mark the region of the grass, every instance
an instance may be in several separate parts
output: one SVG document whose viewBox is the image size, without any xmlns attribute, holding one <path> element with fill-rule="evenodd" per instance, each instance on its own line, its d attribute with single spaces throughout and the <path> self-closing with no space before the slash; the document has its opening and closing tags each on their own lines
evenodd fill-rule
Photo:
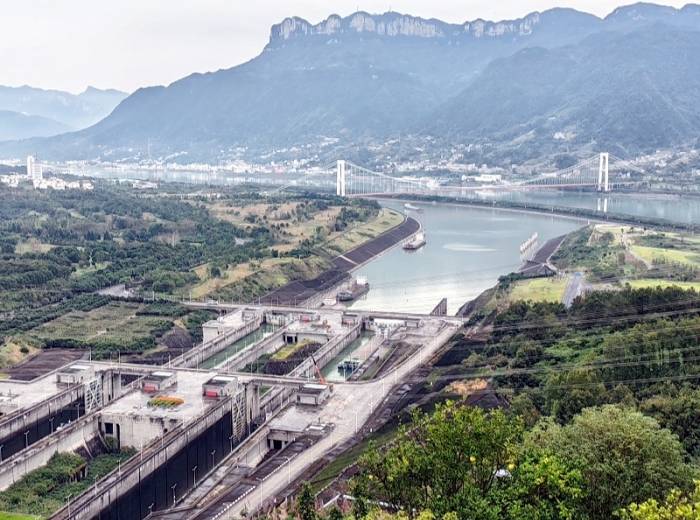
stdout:
<svg viewBox="0 0 700 520">
<path fill-rule="evenodd" d="M 15 247 L 15 254 L 21 255 L 28 253 L 45 253 L 51 250 L 54 246 L 50 244 L 44 243 L 37 240 L 37 239 L 32 238 L 27 240 L 23 241 L 17 243 Z"/>
<path fill-rule="evenodd" d="M 671 280 L 653 279 L 637 279 L 627 281 L 633 289 L 656 287 L 661 287 L 663 288 L 675 286 L 686 290 L 693 289 L 700 292 L 700 282 L 684 282 Z"/>
<path fill-rule="evenodd" d="M 96 272 L 106 268 L 111 264 L 108 262 L 99 262 L 89 266 L 83 267 L 79 267 L 71 274 L 71 278 L 76 279 L 88 274 Z"/>
<path fill-rule="evenodd" d="M 568 282 L 568 278 L 554 277 L 548 278 L 540 278 L 528 280 L 520 280 L 515 283 L 508 297 L 509 302 L 521 300 L 526 300 L 559 303 L 562 299 Z"/>
<path fill-rule="evenodd" d="M 164 325 L 164 318 L 160 316 L 141 316 L 136 313 L 145 306 L 137 303 L 119 302 L 113 302 L 98 308 L 88 311 L 75 311 L 71 312 L 31 330 L 28 335 L 38 340 L 63 339 L 69 338 L 81 341 L 87 341 L 99 339 L 106 340 L 115 340 L 126 343 L 130 341 L 150 336 Z"/>
<path fill-rule="evenodd" d="M 684 250 L 668 249 L 656 247 L 643 246 L 634 244 L 630 248 L 632 253 L 650 264 L 657 263 L 660 259 L 667 263 L 675 263 L 687 265 L 694 267 L 700 267 L 700 256 L 697 252 Z"/>
<path fill-rule="evenodd" d="M 276 361 L 283 361 L 289 359 L 293 355 L 306 346 L 312 342 L 304 340 L 297 343 L 292 344 L 288 344 L 284 346 L 277 351 L 271 356 L 271 360 Z"/>
<path fill-rule="evenodd" d="M 102 454 L 88 461 L 74 453 L 55 453 L 46 465 L 30 472 L 0 493 L 0 508 L 5 512 L 0 514 L 0 519 L 5 518 L 9 520 L 22 519 L 33 519 L 50 516 L 67 502 L 69 497 L 75 497 L 89 487 L 95 480 L 103 477 L 117 467 L 119 463 L 134 455 L 130 450 L 117 454 Z M 87 477 L 81 480 L 75 480 L 78 471 L 86 465 Z M 13 513 L 16 516 L 6 516 Z"/>
<path fill-rule="evenodd" d="M 325 486 L 340 475 L 345 469 L 354 464 L 366 453 L 372 442 L 376 446 L 381 446 L 388 443 L 394 439 L 398 433 L 398 426 L 392 424 L 384 427 L 378 432 L 372 434 L 361 442 L 341 454 L 314 476 L 310 483 L 314 492 L 318 492 Z"/>
<path fill-rule="evenodd" d="M 20 338 L 8 337 L 5 341 L 0 348 L 0 368 L 5 368 L 17 365 L 19 363 L 38 349 Z"/>
<path fill-rule="evenodd" d="M 41 517 L 34 515 L 30 515 L 19 513 L 13 513 L 0 511 L 0 520 L 39 520 Z"/>
<path fill-rule="evenodd" d="M 372 220 L 366 223 L 360 224 L 334 237 L 332 237 L 325 243 L 324 248 L 332 254 L 344 253 L 364 243 L 397 226 L 403 222 L 404 216 L 399 212 L 392 209 L 382 208 L 377 216 Z"/>
</svg>

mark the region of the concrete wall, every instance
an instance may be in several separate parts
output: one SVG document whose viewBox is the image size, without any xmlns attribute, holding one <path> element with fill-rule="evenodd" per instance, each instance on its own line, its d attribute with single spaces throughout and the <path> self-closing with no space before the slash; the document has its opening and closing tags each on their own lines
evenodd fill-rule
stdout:
<svg viewBox="0 0 700 520">
<path fill-rule="evenodd" d="M 221 368 L 222 370 L 233 371 L 241 370 L 243 367 L 256 360 L 262 355 L 274 352 L 284 345 L 283 335 L 286 329 L 281 329 L 259 343 L 252 348 L 244 351 L 229 359 Z"/>
<path fill-rule="evenodd" d="M 82 398 L 84 394 L 84 386 L 78 385 L 67 389 L 60 393 L 30 407 L 25 410 L 17 412 L 9 416 L 0 423 L 0 445 L 4 439 L 11 437 L 20 432 L 26 431 L 27 425 L 47 418 L 69 404 Z"/>
<path fill-rule="evenodd" d="M 172 361 L 172 366 L 179 367 L 191 368 L 199 366 L 205 360 L 223 350 L 236 341 L 258 329 L 262 324 L 263 317 L 259 315 L 236 330 L 229 332 L 217 337 L 211 341 L 200 344 Z"/>
<path fill-rule="evenodd" d="M 203 417 L 195 421 L 188 423 L 184 429 L 180 428 L 167 434 L 163 439 L 155 441 L 139 454 L 130 459 L 126 464 L 122 464 L 120 472 L 114 472 L 98 482 L 96 486 L 87 491 L 68 505 L 54 514 L 53 519 L 87 520 L 95 518 L 140 484 L 142 480 L 152 474 L 169 460 L 179 454 L 182 449 L 188 446 L 190 441 L 207 430 L 228 413 L 232 412 L 232 400 L 228 398 L 212 409 Z M 185 489 L 177 490 L 177 495 L 182 495 Z"/>
<path fill-rule="evenodd" d="M 5 489 L 20 479 L 26 474 L 45 465 L 56 452 L 69 452 L 74 451 L 81 447 L 86 447 L 89 442 L 97 436 L 98 431 L 96 417 L 89 416 L 81 419 L 47 437 L 42 439 L 16 455 L 5 461 L 0 466 L 0 491 Z"/>
</svg>

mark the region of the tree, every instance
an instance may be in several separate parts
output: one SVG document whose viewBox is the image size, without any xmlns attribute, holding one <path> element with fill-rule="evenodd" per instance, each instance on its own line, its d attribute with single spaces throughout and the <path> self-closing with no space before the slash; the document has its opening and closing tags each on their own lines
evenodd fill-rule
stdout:
<svg viewBox="0 0 700 520">
<path fill-rule="evenodd" d="M 317 520 L 318 516 L 316 512 L 315 499 L 310 486 L 308 482 L 303 482 L 299 495 L 297 498 L 297 515 L 300 520 Z"/>
<path fill-rule="evenodd" d="M 501 410 L 489 412 L 476 408 L 464 407 L 449 402 L 438 406 L 431 416 L 416 412 L 410 425 L 404 428 L 389 448 L 381 452 L 373 446 L 361 461 L 360 479 L 377 500 L 385 501 L 410 516 L 419 511 L 432 511 L 437 519 L 452 514 L 473 520 L 519 519 L 525 517 L 547 519 L 570 518 L 568 512 L 573 511 L 582 492 L 579 485 L 580 473 L 559 459 L 537 450 L 521 453 L 522 422 L 518 417 L 504 414 Z"/>
<path fill-rule="evenodd" d="M 700 455 L 700 390 L 696 389 L 684 388 L 676 395 L 656 395 L 640 403 L 640 411 L 657 419 L 661 425 L 669 429 L 678 435 L 688 453 L 694 456 Z"/>
<path fill-rule="evenodd" d="M 544 393 L 549 411 L 559 422 L 564 423 L 569 421 L 584 408 L 602 404 L 603 400 L 606 395 L 605 385 L 600 381 L 600 376 L 596 371 L 588 369 L 572 369 L 572 370 L 551 374 L 547 380 Z"/>
<path fill-rule="evenodd" d="M 697 520 L 700 516 L 700 482 L 696 482 L 694 492 L 689 496 L 678 490 L 671 491 L 662 504 L 653 498 L 640 504 L 633 503 L 617 513 L 621 520 Z"/>
<path fill-rule="evenodd" d="M 654 419 L 633 410 L 611 405 L 598 408 L 586 409 L 567 426 L 559 426 L 551 420 L 544 420 L 528 434 L 525 445 L 536 449 L 547 449 L 561 459 L 579 461 L 587 492 L 583 500 L 584 511 L 591 519 L 609 519 L 614 511 L 633 501 L 637 502 L 661 497 L 674 488 L 687 489 L 691 482 L 691 470 L 684 460 L 684 451 L 677 437 L 670 430 L 662 429 Z"/>
</svg>

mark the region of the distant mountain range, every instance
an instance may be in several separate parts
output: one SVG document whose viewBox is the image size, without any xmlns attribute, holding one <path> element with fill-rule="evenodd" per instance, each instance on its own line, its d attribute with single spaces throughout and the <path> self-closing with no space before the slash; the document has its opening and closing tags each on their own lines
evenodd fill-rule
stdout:
<svg viewBox="0 0 700 520">
<path fill-rule="evenodd" d="M 115 90 L 102 90 L 90 87 L 80 94 L 76 95 L 66 92 L 54 90 L 45 90 L 27 86 L 17 87 L 0 86 L 0 140 L 15 139 L 22 139 L 35 136 L 39 137 L 52 135 L 85 128 L 94 124 L 108 115 L 129 94 Z"/>
<path fill-rule="evenodd" d="M 143 88 L 123 100 L 110 115 L 87 129 L 52 137 L 0 144 L 0 157 L 35 150 L 44 157 L 60 159 L 77 158 L 143 159 L 149 151 L 155 157 L 178 155 L 183 161 L 224 159 L 244 147 L 251 158 L 285 148 L 296 154 L 335 156 L 339 150 L 371 150 L 380 143 L 403 135 L 445 150 L 459 142 L 494 146 L 514 161 L 567 150 L 604 149 L 630 154 L 693 142 L 700 133 L 700 5 L 688 5 L 681 9 L 642 3 L 619 8 L 603 19 L 571 9 L 558 8 L 503 22 L 474 21 L 455 25 L 391 12 L 380 15 L 359 12 L 347 17 L 332 16 L 317 25 L 294 17 L 272 27 L 269 43 L 258 57 L 244 64 L 217 72 L 190 75 L 168 86 Z"/>
</svg>

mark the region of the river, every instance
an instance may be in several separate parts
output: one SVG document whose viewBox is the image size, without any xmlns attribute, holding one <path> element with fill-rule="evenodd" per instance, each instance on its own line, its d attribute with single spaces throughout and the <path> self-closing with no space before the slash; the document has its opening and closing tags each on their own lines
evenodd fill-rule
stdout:
<svg viewBox="0 0 700 520">
<path fill-rule="evenodd" d="M 519 245 L 537 231 L 540 245 L 551 238 L 564 234 L 584 225 L 585 221 L 531 213 L 497 210 L 454 205 L 412 203 L 423 212 L 407 212 L 420 221 L 426 234 L 427 244 L 416 252 L 407 252 L 399 247 L 392 249 L 361 268 L 354 274 L 367 277 L 371 288 L 367 295 L 353 304 L 352 308 L 368 310 L 382 310 L 389 309 L 408 312 L 429 313 L 444 296 L 448 302 L 448 313 L 453 314 L 466 302 L 476 297 L 484 290 L 494 285 L 501 275 L 514 271 L 521 265 Z M 386 201 L 385 205 L 406 212 L 402 202 Z"/>
<path fill-rule="evenodd" d="M 575 220 L 555 216 L 443 204 L 434 205 L 413 203 L 423 209 L 422 213 L 408 212 L 421 222 L 427 235 L 427 245 L 416 252 L 408 253 L 399 248 L 393 249 L 358 270 L 355 274 L 367 277 L 371 288 L 366 296 L 353 304 L 353 308 L 378 310 L 391 309 L 412 312 L 429 312 L 445 296 L 448 300 L 448 313 L 453 314 L 465 303 L 496 283 L 499 276 L 514 271 L 521 263 L 518 246 L 535 232 L 539 234 L 539 244 L 552 237 L 567 233 L 585 224 L 584 220 Z M 600 211 L 601 219 L 605 213 L 653 217 L 686 224 L 700 222 L 700 198 L 668 195 L 560 191 L 496 192 L 486 189 L 467 193 L 466 197 L 482 201 L 504 200 L 548 206 L 582 208 Z M 174 172 L 154 172 L 115 170 L 90 171 L 94 177 L 142 179 L 216 185 L 229 185 L 247 182 L 272 183 L 279 185 L 315 183 L 322 182 L 331 190 L 334 177 L 273 174 L 249 174 Z M 383 204 L 406 212 L 403 202 L 385 200 Z"/>
</svg>

